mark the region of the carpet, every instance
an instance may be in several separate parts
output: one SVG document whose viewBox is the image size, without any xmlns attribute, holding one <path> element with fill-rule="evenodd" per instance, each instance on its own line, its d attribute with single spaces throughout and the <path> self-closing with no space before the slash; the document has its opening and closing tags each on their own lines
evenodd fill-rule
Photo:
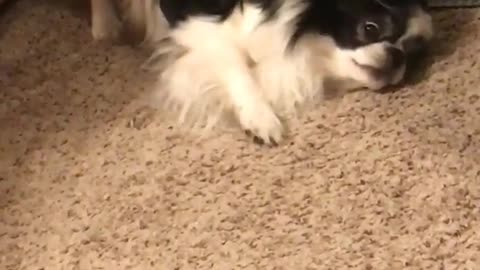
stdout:
<svg viewBox="0 0 480 270">
<path fill-rule="evenodd" d="M 199 139 L 180 130 L 141 106 L 151 78 L 138 68 L 145 58 L 145 52 L 127 45 L 92 42 L 87 19 L 64 5 L 53 5 L 47 1 L 19 0 L 0 17 L 0 269 L 12 270 L 99 269 L 183 270 L 194 269 L 269 269 L 273 270 L 356 269 L 480 269 L 480 251 L 480 9 L 435 11 L 437 35 L 431 51 L 417 80 L 391 93 L 358 92 L 326 101 L 300 119 L 282 145 L 272 148 L 255 145 L 240 132 L 217 133 Z"/>
</svg>

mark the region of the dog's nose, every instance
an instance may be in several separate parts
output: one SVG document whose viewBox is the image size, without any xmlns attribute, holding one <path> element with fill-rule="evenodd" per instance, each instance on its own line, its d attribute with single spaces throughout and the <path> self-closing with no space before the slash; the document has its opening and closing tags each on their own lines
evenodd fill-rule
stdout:
<svg viewBox="0 0 480 270">
<path fill-rule="evenodd" d="M 405 62 L 405 53 L 401 50 L 395 47 L 390 47 L 388 48 L 387 49 L 387 58 L 385 64 L 385 69 L 388 70 L 394 70 L 398 68 L 404 64 Z"/>
</svg>

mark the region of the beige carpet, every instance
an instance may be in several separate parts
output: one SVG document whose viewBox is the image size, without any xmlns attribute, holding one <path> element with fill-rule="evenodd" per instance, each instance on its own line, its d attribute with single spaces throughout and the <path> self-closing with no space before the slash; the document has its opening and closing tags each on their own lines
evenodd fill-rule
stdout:
<svg viewBox="0 0 480 270">
<path fill-rule="evenodd" d="M 145 54 L 127 46 L 96 44 L 91 41 L 87 18 L 74 15 L 65 7 L 53 6 L 34 0 L 20 0 L 0 20 L 0 269 L 48 270 L 53 269 L 163 270 L 298 269 L 480 269 L 480 10 L 448 11 L 435 14 L 439 34 L 433 50 L 434 62 L 419 83 L 389 94 L 357 93 L 326 102 L 296 125 L 288 141 L 277 148 L 259 147 L 249 142 L 241 132 L 208 137 L 199 141 L 171 127 L 157 116 L 134 118 L 150 78 L 137 69 Z"/>
</svg>

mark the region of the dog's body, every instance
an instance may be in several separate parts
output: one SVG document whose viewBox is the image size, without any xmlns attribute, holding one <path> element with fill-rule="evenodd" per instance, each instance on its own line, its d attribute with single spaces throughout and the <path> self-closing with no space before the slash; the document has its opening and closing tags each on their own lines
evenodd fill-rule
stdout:
<svg viewBox="0 0 480 270">
<path fill-rule="evenodd" d="M 415 52 L 431 39 L 433 33 L 431 20 L 420 0 L 191 0 L 160 0 L 160 6 L 170 26 L 168 37 L 156 45 L 151 67 L 158 67 L 159 77 L 156 90 L 169 110 L 178 112 L 181 122 L 204 123 L 209 125 L 229 113 L 233 113 L 241 127 L 266 143 L 280 142 L 284 133 L 284 126 L 280 118 L 296 111 L 309 101 L 322 95 L 327 81 L 335 81 L 340 90 L 362 88 L 379 89 L 403 80 L 408 55 Z M 151 0 L 128 0 L 137 4 L 143 3 L 146 10 L 156 10 L 151 17 L 145 16 L 135 24 L 145 25 L 148 40 L 162 40 L 157 30 L 162 19 L 156 18 L 162 14 Z M 95 37 L 103 36 L 95 31 L 95 24 L 92 31 Z M 105 13 L 96 19 L 108 18 L 109 14 Z M 99 2 L 108 2 L 108 0 L 94 0 L 101 9 Z M 94 5 L 93 18 L 95 23 L 95 9 Z"/>
</svg>

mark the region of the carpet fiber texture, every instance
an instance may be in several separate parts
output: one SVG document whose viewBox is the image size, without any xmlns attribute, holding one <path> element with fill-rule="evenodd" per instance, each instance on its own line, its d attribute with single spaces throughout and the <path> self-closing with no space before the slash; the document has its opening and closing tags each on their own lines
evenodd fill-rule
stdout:
<svg viewBox="0 0 480 270">
<path fill-rule="evenodd" d="M 357 269 L 480 269 L 480 9 L 435 11 L 437 36 L 424 70 L 416 81 L 392 93 L 357 92 L 327 101 L 304 116 L 294 125 L 287 141 L 275 149 L 254 145 L 240 132 L 216 134 L 199 140 L 162 120 L 158 115 L 141 108 L 141 100 L 152 79 L 139 68 L 145 57 L 145 52 L 125 45 L 100 44 L 92 41 L 87 19 L 68 8 L 44 1 L 19 0 L 0 17 L 0 269 L 12 270 L 99 269 L 117 270 L 260 269 L 270 270 Z"/>
</svg>

